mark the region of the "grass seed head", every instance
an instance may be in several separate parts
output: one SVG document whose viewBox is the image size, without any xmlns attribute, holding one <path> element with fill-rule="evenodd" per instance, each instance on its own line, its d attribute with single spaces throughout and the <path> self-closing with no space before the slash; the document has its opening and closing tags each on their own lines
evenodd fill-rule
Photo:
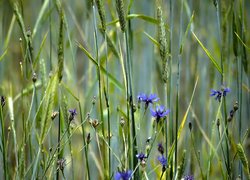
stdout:
<svg viewBox="0 0 250 180">
<path fill-rule="evenodd" d="M 119 21 L 121 28 L 122 32 L 125 32 L 126 28 L 126 19 L 124 9 L 124 4 L 123 0 L 116 0 L 116 8 L 119 20 Z"/>
</svg>

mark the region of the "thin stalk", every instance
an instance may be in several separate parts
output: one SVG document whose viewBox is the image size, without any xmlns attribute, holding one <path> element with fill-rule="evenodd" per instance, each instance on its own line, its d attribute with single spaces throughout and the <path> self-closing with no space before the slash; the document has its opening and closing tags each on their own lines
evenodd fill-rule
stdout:
<svg viewBox="0 0 250 180">
<path fill-rule="evenodd" d="M 100 158 L 103 165 L 103 161 L 102 152 L 101 151 L 99 138 L 98 133 L 96 130 L 95 128 L 95 130 L 96 140 L 99 153 Z M 105 157 L 104 156 L 104 158 L 105 158 Z M 104 168 L 104 170 L 105 170 L 105 169 Z"/>
<path fill-rule="evenodd" d="M 4 122 L 3 117 L 2 105 L 0 103 L 0 110 L 1 126 L 1 131 L 2 135 L 1 133 L 2 149 L 2 154 L 3 162 L 4 174 L 4 178 L 5 180 L 9 179 L 8 176 L 9 173 L 8 172 L 7 160 L 6 151 L 5 139 L 4 126 L 5 126 Z"/>
<path fill-rule="evenodd" d="M 58 138 L 57 136 L 58 140 L 58 143 L 57 141 L 58 145 L 57 152 L 58 153 L 57 156 L 57 160 L 60 160 L 61 158 L 60 148 L 61 136 L 60 131 L 61 133 L 61 109 L 59 106 L 59 112 L 58 127 Z M 56 174 L 56 179 L 59 180 L 59 167 Z"/>
<path fill-rule="evenodd" d="M 244 47 L 242 43 L 240 47 L 240 52 L 241 56 L 240 57 L 240 61 L 237 61 L 238 63 L 240 73 L 239 74 L 239 82 L 238 86 L 239 90 L 239 108 L 240 106 L 239 113 L 239 117 L 238 121 L 239 125 L 239 139 L 241 142 L 241 138 L 242 134 L 241 135 L 242 129 L 242 104 L 243 106 L 242 99 L 242 95 L 243 91 L 242 91 L 243 73 L 243 65 L 244 51 Z M 244 42 L 244 34 L 245 30 L 244 25 L 244 0 L 240 1 L 240 7 L 241 15 L 240 13 L 241 19 L 241 33 L 240 31 L 243 40 Z M 241 162 L 240 164 L 240 174 L 242 178 L 243 176 L 243 170 Z"/>
<path fill-rule="evenodd" d="M 100 115 L 101 117 L 100 116 L 102 127 L 102 133 L 104 138 L 105 136 L 105 126 L 103 114 L 102 99 L 102 90 L 101 75 L 101 71 L 100 67 L 101 65 L 99 56 L 98 39 L 97 33 L 97 29 L 96 14 L 95 7 L 93 4 L 92 8 L 93 8 L 94 19 L 93 17 L 94 29 L 95 47 L 96 53 L 96 57 L 98 64 L 97 69 L 96 67 L 98 79 L 98 87 L 99 99 Z M 103 161 L 103 165 L 104 169 L 105 177 L 107 176 L 106 171 L 106 149 L 104 144 L 103 142 L 102 150 L 104 159 Z"/>
<path fill-rule="evenodd" d="M 230 144 L 229 137 L 228 125 L 227 116 L 226 104 L 226 100 L 227 99 L 223 98 L 224 112 L 225 127 L 226 131 L 226 140 L 225 138 L 226 144 L 226 151 L 227 161 L 226 159 L 227 163 L 227 166 L 226 166 L 228 173 L 229 179 L 231 176 L 230 172 L 231 174 L 230 159 L 230 155 L 229 148 Z"/>
<path fill-rule="evenodd" d="M 138 163 L 138 160 L 135 155 L 137 154 L 137 143 L 135 127 L 134 111 L 133 106 L 134 103 L 133 102 L 132 77 L 132 64 L 130 56 L 131 56 L 130 49 L 130 45 L 128 37 L 129 32 L 127 31 L 125 31 L 125 35 L 126 49 L 127 61 L 128 73 L 128 77 L 129 95 L 128 100 L 130 108 L 131 117 L 132 127 L 132 144 L 133 160 L 133 169 L 135 169 Z M 135 176 L 137 177 L 138 174 L 136 172 Z"/>
<path fill-rule="evenodd" d="M 18 180 L 19 178 L 19 171 L 18 167 L 19 169 L 18 152 L 18 147 L 16 135 L 15 125 L 14 114 L 13 100 L 10 96 L 8 99 L 9 110 L 11 123 L 11 127 L 13 135 L 14 150 L 15 154 L 16 168 L 16 174 Z"/>
<path fill-rule="evenodd" d="M 199 157 L 195 147 L 193 136 L 192 132 L 190 132 L 192 145 L 193 147 L 195 156 L 198 162 L 199 168 L 201 173 L 202 179 L 205 179 L 205 177 L 203 173 L 200 161 L 200 157 Z"/>
<path fill-rule="evenodd" d="M 49 71 L 53 70 L 52 69 L 52 51 L 53 53 L 52 48 L 52 42 L 53 40 L 52 37 L 53 39 L 52 34 L 52 22 L 51 18 L 52 20 L 51 15 L 53 13 L 50 13 L 49 18 Z M 51 5 L 52 1 L 49 1 L 49 9 L 51 9 Z"/>
<path fill-rule="evenodd" d="M 178 57 L 177 67 L 178 65 L 177 73 L 176 90 L 177 91 L 176 96 L 176 116 L 175 133 L 175 162 L 174 167 L 175 175 L 177 175 L 178 170 L 177 172 L 178 155 L 178 144 L 177 140 L 178 132 L 178 126 L 179 104 L 179 90 L 180 74 L 180 63 L 182 59 L 182 54 L 180 53 Z M 181 49 L 182 37 L 182 27 L 183 19 L 182 21 L 183 7 L 183 0 L 181 0 L 181 4 L 180 19 L 180 28 L 179 37 L 180 37 L 179 42 L 179 46 Z"/>
<path fill-rule="evenodd" d="M 104 91 L 105 99 L 107 110 L 108 129 L 108 143 L 109 147 L 111 147 L 110 137 L 111 133 L 110 120 L 110 114 L 109 97 L 109 80 L 108 73 L 106 75 L 106 90 L 104 86 Z M 108 53 L 107 46 L 108 48 L 107 39 L 107 35 L 105 31 L 104 36 L 105 46 L 106 62 L 106 71 L 108 72 Z M 109 160 L 108 158 L 109 165 L 109 169 L 108 173 L 109 171 L 108 177 L 110 177 L 111 173 L 111 149 L 112 148 L 108 148 Z"/>
<path fill-rule="evenodd" d="M 217 1 L 216 6 L 216 13 L 217 17 L 218 29 L 220 49 L 220 57 L 221 55 L 220 61 L 222 73 L 221 74 L 221 85 L 223 85 L 224 77 L 224 68 L 223 63 L 225 56 L 224 58 L 225 52 L 224 54 L 225 48 L 223 46 L 224 40 L 225 42 L 224 38 L 222 41 L 222 37 L 221 32 L 223 27 L 221 27 L 221 1 Z M 230 176 L 229 172 L 231 172 L 230 167 L 230 160 L 229 147 L 229 143 L 230 143 L 228 138 L 229 133 L 228 135 L 227 117 L 226 104 L 225 98 L 223 98 L 224 116 L 226 132 L 226 140 L 225 138 L 226 144 L 226 162 L 227 160 L 226 166 L 229 178 L 230 178 Z"/>
<path fill-rule="evenodd" d="M 224 144 L 220 143 L 221 148 L 224 160 L 225 164 L 226 162 L 226 168 L 228 166 L 227 163 L 227 162 L 224 149 L 223 146 L 223 145 Z M 220 133 L 219 126 L 217 126 L 219 139 L 221 142 L 221 138 L 222 138 Z"/>
<path fill-rule="evenodd" d="M 173 11 L 174 3 L 175 1 L 170 0 L 169 3 L 170 1 L 169 11 L 170 9 L 170 24 L 169 47 L 169 51 L 168 51 L 170 55 L 169 58 L 168 62 L 169 66 L 167 67 L 169 67 L 168 90 L 167 94 L 168 104 L 168 108 L 170 108 L 172 107 L 172 103 L 171 99 L 172 91 L 171 92 L 172 86 L 172 47 L 173 43 L 172 38 L 173 38 L 174 20 L 174 15 Z M 171 145 L 174 141 L 174 123 L 170 121 L 171 122 L 169 128 L 170 128 L 169 133 L 170 143 Z M 173 162 L 171 159 L 170 165 L 171 163 L 170 175 L 170 179 L 173 179 Z M 172 119 L 173 115 L 170 111 L 169 118 Z M 167 150 L 167 146 L 166 144 L 166 148 Z M 166 85 L 167 87 L 167 84 Z M 167 139 L 167 136 L 166 137 Z"/>
<path fill-rule="evenodd" d="M 78 100 L 78 104 L 80 113 L 81 124 L 82 128 L 82 132 L 83 144 L 85 148 L 84 149 L 85 157 L 85 161 L 86 165 L 87 173 L 88 180 L 91 180 L 90 177 L 89 160 L 88 162 L 88 150 L 86 145 L 86 141 L 85 134 L 84 125 L 82 115 L 82 111 L 80 102 Z"/>
<path fill-rule="evenodd" d="M 129 165 L 128 164 L 128 160 L 127 156 L 128 152 L 128 148 L 127 145 L 124 131 L 123 126 L 122 128 L 122 136 L 123 140 L 124 150 L 125 164 L 125 169 L 127 169 Z"/>
</svg>

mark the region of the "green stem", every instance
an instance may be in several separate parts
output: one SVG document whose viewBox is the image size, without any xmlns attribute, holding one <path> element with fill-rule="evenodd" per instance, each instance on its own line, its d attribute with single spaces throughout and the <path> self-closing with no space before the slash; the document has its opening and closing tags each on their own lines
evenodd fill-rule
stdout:
<svg viewBox="0 0 250 180">
<path fill-rule="evenodd" d="M 108 129 L 108 141 L 109 149 L 108 147 L 109 161 L 108 159 L 109 165 L 109 169 L 108 173 L 109 172 L 108 176 L 110 179 L 111 171 L 111 144 L 110 140 L 111 136 L 110 138 L 111 133 L 110 120 L 110 114 L 109 97 L 109 80 L 108 73 L 106 75 L 106 91 L 104 86 L 104 91 L 105 99 L 107 110 Z M 107 36 L 106 32 L 104 33 L 105 45 L 106 62 L 106 71 L 108 72 L 108 56 L 107 45 L 108 47 L 107 42 Z"/>
<path fill-rule="evenodd" d="M 86 165 L 87 173 L 88 180 L 91 180 L 90 177 L 89 160 L 88 162 L 88 150 L 86 144 L 85 132 L 83 119 L 82 116 L 82 111 L 80 102 L 78 100 L 78 105 L 80 113 L 81 124 L 82 128 L 82 132 L 83 144 L 85 148 L 84 149 L 85 157 L 85 161 Z"/>
<path fill-rule="evenodd" d="M 168 63 L 169 65 L 169 73 L 168 94 L 167 93 L 168 99 L 168 108 L 171 108 L 172 106 L 171 96 L 172 92 L 171 93 L 172 85 L 172 47 L 173 43 L 172 38 L 173 38 L 174 18 L 173 7 L 174 9 L 174 3 L 175 1 L 170 0 L 170 7 L 169 5 L 170 11 L 170 27 L 169 44 L 169 54 L 170 54 Z M 170 144 L 172 144 L 174 141 L 174 123 L 170 121 L 170 127 L 169 125 L 170 130 L 169 131 L 170 135 L 169 136 L 170 140 Z M 171 163 L 170 175 L 170 179 L 173 179 L 173 162 L 171 159 L 170 165 Z M 169 118 L 172 119 L 173 115 L 170 111 Z M 166 148 L 167 150 L 167 146 L 166 144 Z"/>
<path fill-rule="evenodd" d="M 199 157 L 195 147 L 193 136 L 192 132 L 190 132 L 191 136 L 191 140 L 194 151 L 195 156 L 198 162 L 199 168 L 201 173 L 202 179 L 205 179 L 205 177 L 203 173 L 200 161 L 200 157 Z"/>
<path fill-rule="evenodd" d="M 61 135 L 60 132 L 61 134 L 61 109 L 59 106 L 59 113 L 58 128 L 58 138 L 57 136 L 58 140 L 58 145 L 57 152 L 58 152 L 57 156 L 57 160 L 60 160 L 61 157 L 60 150 Z M 59 180 L 59 169 L 58 167 L 56 175 L 56 179 Z"/>
<path fill-rule="evenodd" d="M 94 19 L 93 17 L 94 23 L 94 33 L 95 43 L 96 57 L 98 64 L 97 68 L 98 84 L 99 102 L 100 112 L 100 116 L 102 128 L 102 132 L 104 138 L 105 136 L 105 126 L 103 114 L 102 99 L 102 90 L 101 75 L 101 71 L 100 67 L 101 65 L 99 56 L 98 39 L 97 33 L 96 16 L 95 7 L 93 4 L 93 9 Z M 102 149 L 104 159 L 103 164 L 105 175 L 105 179 L 107 178 L 106 167 L 106 149 L 104 144 L 103 142 Z"/>
<path fill-rule="evenodd" d="M 7 161 L 6 157 L 7 159 L 6 152 L 5 137 L 4 128 L 5 124 L 4 126 L 3 114 L 2 110 L 2 106 L 0 103 L 0 110 L 1 126 L 1 134 L 2 132 L 1 136 L 2 138 L 1 137 L 2 143 L 2 156 L 3 160 L 4 172 L 4 179 L 7 180 L 8 178 L 8 170 Z"/>
<path fill-rule="evenodd" d="M 134 167 L 134 170 L 138 163 L 138 160 L 135 155 L 137 154 L 137 143 L 135 127 L 134 111 L 133 108 L 133 98 L 132 81 L 132 64 L 130 56 L 130 48 L 128 36 L 128 31 L 125 31 L 125 34 L 126 50 L 127 57 L 128 77 L 129 95 L 128 100 L 130 108 L 131 117 L 132 125 L 132 143 L 133 159 L 133 169 Z M 137 173 L 134 175 L 138 175 Z"/>
</svg>

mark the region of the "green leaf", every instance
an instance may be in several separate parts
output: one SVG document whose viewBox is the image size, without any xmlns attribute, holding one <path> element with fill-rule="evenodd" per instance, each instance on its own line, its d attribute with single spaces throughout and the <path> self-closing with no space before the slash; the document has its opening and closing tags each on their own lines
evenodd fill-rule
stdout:
<svg viewBox="0 0 250 180">
<path fill-rule="evenodd" d="M 0 57 L 0 63 L 2 61 L 4 57 L 7 53 L 7 48 Z"/>
<path fill-rule="evenodd" d="M 32 37 L 33 39 L 36 33 L 42 18 L 44 14 L 47 7 L 48 7 L 49 1 L 50 0 L 45 0 L 42 7 L 41 8 L 41 9 L 38 16 L 33 30 Z"/>
<path fill-rule="evenodd" d="M 48 33 L 47 31 L 42 40 L 41 46 L 40 44 L 39 50 L 35 59 L 34 64 L 34 69 L 36 67 L 38 60 L 39 62 L 41 52 L 43 48 L 47 38 Z"/>
<path fill-rule="evenodd" d="M 182 54 L 183 50 L 183 47 L 187 36 L 188 32 L 191 27 L 192 22 L 193 24 L 194 12 L 191 17 L 188 25 L 185 32 L 184 38 L 182 38 L 181 46 L 180 47 L 179 54 Z"/>
<path fill-rule="evenodd" d="M 144 31 L 144 33 L 151 41 L 151 43 L 152 41 L 154 45 L 155 44 L 158 48 L 160 45 L 156 39 L 155 39 L 147 33 Z"/>
<path fill-rule="evenodd" d="M 132 19 L 137 18 L 153 24 L 157 24 L 159 23 L 158 20 L 149 16 L 147 16 L 143 14 L 129 14 L 127 17 L 127 19 Z M 111 25 L 116 24 L 119 20 L 120 19 L 116 19 L 108 23 L 107 24 L 107 25 Z M 166 25 L 165 25 L 167 30 L 169 31 L 169 27 Z"/>
<path fill-rule="evenodd" d="M 106 75 L 108 75 L 109 78 L 111 82 L 121 90 L 124 91 L 124 87 L 111 73 L 107 72 L 105 68 L 101 65 L 100 68 L 102 72 Z M 94 57 L 79 43 L 77 43 L 77 45 L 85 54 L 91 61 L 92 62 L 93 62 L 95 66 L 98 66 L 98 64 Z"/>
<path fill-rule="evenodd" d="M 41 125 L 42 129 L 39 141 L 40 144 L 42 144 L 45 138 L 47 133 L 48 133 L 50 122 L 51 124 L 51 115 L 53 111 L 56 94 L 59 81 L 58 82 L 58 77 L 56 73 L 51 77 L 51 78 L 46 89 L 45 98 L 43 103 L 43 107 L 42 118 Z"/>
<path fill-rule="evenodd" d="M 209 51 L 205 47 L 195 34 L 196 33 L 192 32 L 193 35 L 200 45 L 205 52 L 209 58 L 211 62 L 212 62 L 215 67 L 220 73 L 221 74 L 223 75 L 222 70 L 218 63 L 217 62 L 213 57 Z"/>
</svg>

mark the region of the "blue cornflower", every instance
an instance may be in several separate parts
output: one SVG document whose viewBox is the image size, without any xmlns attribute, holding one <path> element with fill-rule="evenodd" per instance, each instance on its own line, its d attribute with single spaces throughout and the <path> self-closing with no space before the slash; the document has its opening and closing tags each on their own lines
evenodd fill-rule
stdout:
<svg viewBox="0 0 250 180">
<path fill-rule="evenodd" d="M 69 109 L 69 121 L 72 121 L 75 117 L 77 114 L 76 109 Z"/>
<path fill-rule="evenodd" d="M 141 161 L 147 158 L 147 157 L 144 153 L 140 153 L 136 155 L 137 159 L 139 159 Z"/>
<path fill-rule="evenodd" d="M 150 103 L 153 104 L 155 102 L 159 101 L 159 99 L 156 94 L 153 94 L 147 95 L 143 93 L 142 93 L 138 95 L 137 98 L 139 103 L 141 102 L 145 102 L 145 108 L 147 108 Z"/>
<path fill-rule="evenodd" d="M 211 92 L 210 96 L 215 96 L 215 99 L 219 101 L 220 103 L 222 95 L 224 98 L 227 94 L 228 92 L 229 94 L 230 90 L 229 88 L 225 88 L 221 90 L 216 90 L 212 89 Z"/>
<path fill-rule="evenodd" d="M 184 180 L 194 180 L 194 179 L 193 175 L 186 175 L 185 177 L 184 175 Z"/>
<path fill-rule="evenodd" d="M 162 166 L 162 171 L 163 173 L 166 169 L 167 163 L 167 159 L 162 155 L 163 156 L 158 156 L 158 159 Z"/>
<path fill-rule="evenodd" d="M 132 171 L 130 170 L 122 172 L 117 172 L 114 177 L 115 180 L 130 180 L 128 179 L 132 178 Z"/>
<path fill-rule="evenodd" d="M 159 106 L 156 106 L 156 108 L 154 111 L 151 107 L 150 111 L 151 109 L 151 115 L 156 118 L 157 124 L 159 122 L 160 118 L 162 118 L 166 116 L 167 116 L 167 113 L 168 115 L 170 111 L 168 108 L 167 111 L 163 105 Z"/>
</svg>

